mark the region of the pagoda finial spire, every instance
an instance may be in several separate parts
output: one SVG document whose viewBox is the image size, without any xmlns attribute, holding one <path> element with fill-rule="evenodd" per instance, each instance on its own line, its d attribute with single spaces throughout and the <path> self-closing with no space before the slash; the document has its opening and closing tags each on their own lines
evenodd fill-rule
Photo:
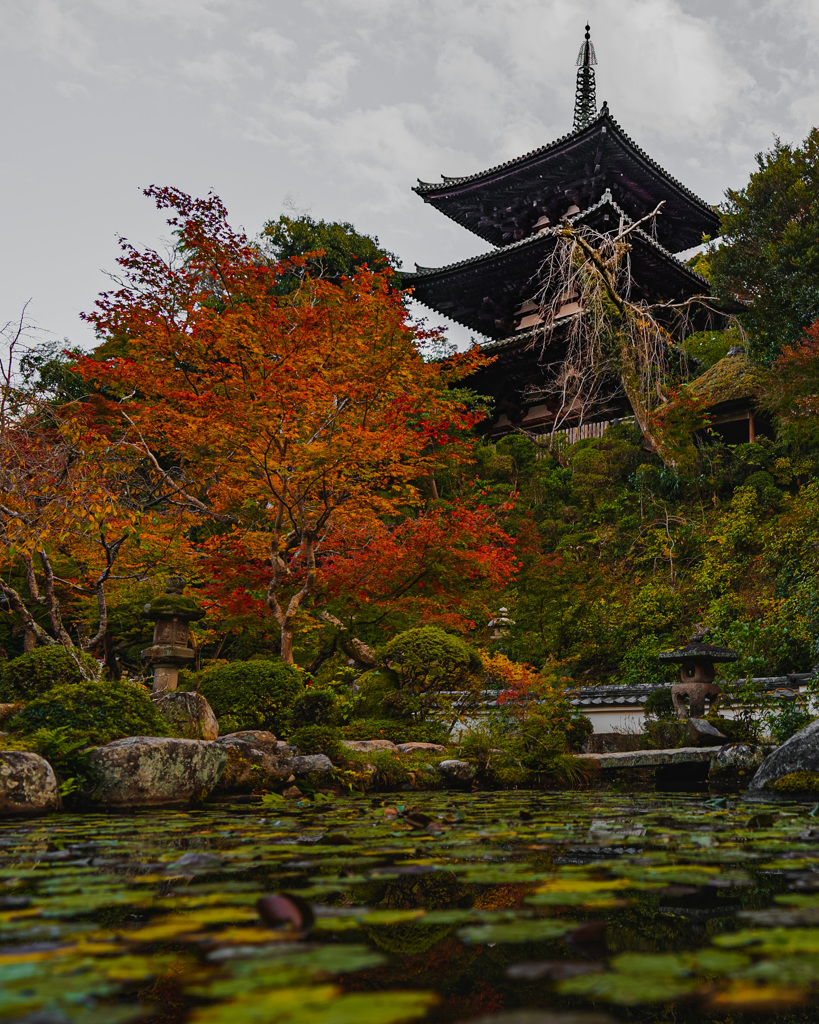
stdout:
<svg viewBox="0 0 819 1024">
<path fill-rule="evenodd" d="M 590 26 L 587 22 L 585 29 L 585 38 L 578 55 L 577 62 L 577 78 L 573 129 L 578 130 L 586 126 L 594 119 L 597 113 L 595 75 L 594 68 L 597 62 L 594 46 L 590 38 Z"/>
</svg>

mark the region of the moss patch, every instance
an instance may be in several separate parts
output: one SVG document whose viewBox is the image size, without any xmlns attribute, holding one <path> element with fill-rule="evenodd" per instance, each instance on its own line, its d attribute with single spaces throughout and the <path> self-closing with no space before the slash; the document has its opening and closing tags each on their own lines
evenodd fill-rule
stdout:
<svg viewBox="0 0 819 1024">
<path fill-rule="evenodd" d="M 755 395 L 761 386 L 761 374 L 759 369 L 746 355 L 726 356 L 686 387 L 689 394 L 710 406 Z"/>
<path fill-rule="evenodd" d="M 174 617 L 186 621 L 194 621 L 202 618 L 206 615 L 199 602 L 190 596 L 171 594 L 162 594 L 152 599 L 150 603 L 145 605 L 145 614 L 149 619 L 168 618 Z"/>
<path fill-rule="evenodd" d="M 819 773 L 815 772 L 792 772 L 776 780 L 768 787 L 780 792 L 819 792 Z"/>
</svg>

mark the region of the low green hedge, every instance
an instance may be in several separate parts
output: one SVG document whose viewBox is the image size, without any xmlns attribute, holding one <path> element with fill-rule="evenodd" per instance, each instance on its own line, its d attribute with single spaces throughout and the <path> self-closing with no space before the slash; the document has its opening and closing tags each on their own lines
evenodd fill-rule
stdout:
<svg viewBox="0 0 819 1024">
<path fill-rule="evenodd" d="M 95 659 L 89 654 L 75 650 L 70 651 L 61 645 L 39 647 L 4 664 L 0 673 L 0 703 L 11 703 L 28 700 L 46 693 L 56 686 L 81 683 L 86 677 L 93 678 L 98 674 L 99 666 Z"/>
<path fill-rule="evenodd" d="M 66 729 L 71 738 L 84 739 L 87 746 L 104 744 L 123 737 L 136 735 L 155 736 L 170 736 L 168 723 L 156 708 L 145 689 L 140 686 L 122 681 L 84 681 L 79 683 L 61 684 L 29 702 L 24 709 L 11 720 L 9 727 L 12 732 L 30 734 L 44 730 Z"/>
</svg>

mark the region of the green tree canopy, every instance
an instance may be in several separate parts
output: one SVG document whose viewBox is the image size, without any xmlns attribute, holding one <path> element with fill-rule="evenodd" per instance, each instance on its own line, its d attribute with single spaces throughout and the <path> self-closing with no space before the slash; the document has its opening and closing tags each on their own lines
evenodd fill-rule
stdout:
<svg viewBox="0 0 819 1024">
<path fill-rule="evenodd" d="M 358 233 L 351 223 L 315 220 L 307 214 L 303 214 L 295 218 L 284 215 L 265 224 L 263 235 L 268 250 L 278 262 L 313 253 L 321 253 L 308 259 L 307 270 L 311 275 L 332 280 L 345 276 L 352 276 L 364 263 L 372 270 L 397 269 L 400 262 L 396 256 L 381 247 L 378 238 Z M 299 278 L 295 274 L 282 280 L 282 290 L 289 291 L 296 287 Z"/>
<path fill-rule="evenodd" d="M 770 363 L 784 347 L 798 341 L 807 326 L 819 317 L 819 128 L 814 128 L 800 147 L 777 141 L 769 152 L 756 155 L 758 167 L 743 190 L 729 190 L 722 211 L 722 246 L 709 254 L 712 279 L 717 294 L 751 303 L 743 317 L 749 336 L 751 354 Z"/>
</svg>

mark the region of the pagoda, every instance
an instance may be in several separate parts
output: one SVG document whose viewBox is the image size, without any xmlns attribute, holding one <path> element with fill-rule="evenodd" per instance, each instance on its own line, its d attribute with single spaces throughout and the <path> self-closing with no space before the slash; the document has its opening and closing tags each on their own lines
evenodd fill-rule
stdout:
<svg viewBox="0 0 819 1024">
<path fill-rule="evenodd" d="M 577 61 L 577 83 L 573 130 L 555 141 L 493 168 L 463 177 L 444 177 L 440 183 L 419 182 L 414 190 L 424 201 L 494 246 L 484 254 L 436 269 L 416 265 L 416 272 L 402 275 L 418 301 L 489 339 L 480 347 L 496 360 L 469 380 L 470 387 L 494 399 L 495 411 L 487 429 L 496 435 L 517 427 L 543 432 L 554 428 L 557 412 L 548 396 L 548 370 L 559 356 L 561 330 L 553 330 L 547 343 L 538 327 L 545 319 L 536 299 L 541 271 L 562 225 L 587 226 L 602 234 L 617 233 L 632 224 L 629 235 L 633 299 L 651 302 L 679 301 L 708 292 L 708 282 L 673 254 L 700 244 L 704 235 L 716 235 L 720 224 L 717 212 L 660 166 L 630 138 L 612 116 L 605 102 L 597 109 L 595 79 L 595 53 L 588 24 Z M 599 435 L 610 422 L 631 413 L 626 397 L 614 386 L 606 399 L 583 411 L 583 422 L 567 420 L 571 438 Z M 557 320 L 582 314 L 575 296 L 567 295 Z M 661 215 L 644 221 L 659 206 Z"/>
</svg>

